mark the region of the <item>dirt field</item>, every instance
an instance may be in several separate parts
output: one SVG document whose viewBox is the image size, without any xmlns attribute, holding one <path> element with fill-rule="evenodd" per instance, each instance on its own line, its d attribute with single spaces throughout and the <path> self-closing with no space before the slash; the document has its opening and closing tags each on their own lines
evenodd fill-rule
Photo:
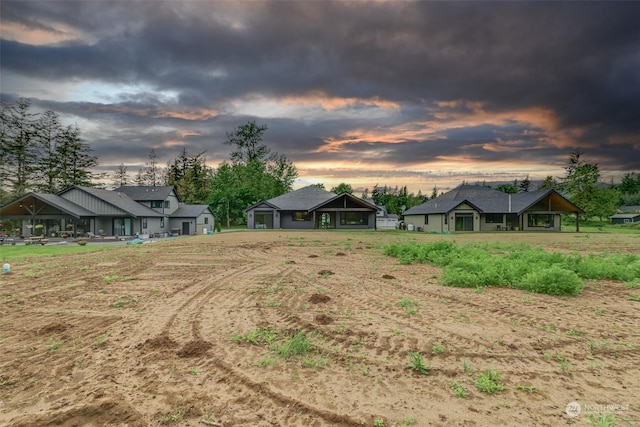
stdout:
<svg viewBox="0 0 640 427">
<path fill-rule="evenodd" d="M 589 282 L 581 295 L 569 298 L 538 295 L 507 289 L 461 289 L 438 286 L 439 269 L 426 265 L 401 265 L 382 254 L 381 245 L 403 239 L 471 241 L 493 239 L 542 245 L 552 250 L 638 252 L 640 235 L 531 234 L 517 233 L 456 235 L 260 231 L 197 236 L 85 254 L 14 262 L 10 273 L 0 276 L 0 426 L 152 426 L 157 425 L 212 426 L 531 426 L 592 425 L 587 416 L 612 413 L 619 425 L 640 425 L 640 312 L 639 289 L 626 289 L 620 281 Z M 278 345 L 302 330 L 313 345 L 308 353 L 286 359 L 256 337 L 255 331 L 271 331 Z M 475 384 L 479 374 L 489 368 L 498 371 L 504 390 L 492 394 L 480 391 Z M 413 352 L 420 352 L 430 369 L 426 375 L 408 367 Z M 581 414 L 569 417 L 566 404 L 574 401 L 581 405 Z"/>
</svg>

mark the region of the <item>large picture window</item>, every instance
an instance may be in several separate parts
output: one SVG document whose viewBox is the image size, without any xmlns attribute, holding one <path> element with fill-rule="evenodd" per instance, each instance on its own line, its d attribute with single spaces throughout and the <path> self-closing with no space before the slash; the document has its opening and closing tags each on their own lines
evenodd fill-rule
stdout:
<svg viewBox="0 0 640 427">
<path fill-rule="evenodd" d="M 368 212 L 340 212 L 340 225 L 368 225 Z"/>
<path fill-rule="evenodd" d="M 503 214 L 486 214 L 485 217 L 485 222 L 488 223 L 496 223 L 498 224 L 503 223 Z"/>
<path fill-rule="evenodd" d="M 311 217 L 309 213 L 305 211 L 294 211 L 293 214 L 293 221 L 310 221 Z"/>
<path fill-rule="evenodd" d="M 150 207 L 153 208 L 162 208 L 162 201 L 151 201 L 150 203 Z"/>
<path fill-rule="evenodd" d="M 544 227 L 548 228 L 553 226 L 554 223 L 553 214 L 528 214 L 528 227 Z"/>
</svg>

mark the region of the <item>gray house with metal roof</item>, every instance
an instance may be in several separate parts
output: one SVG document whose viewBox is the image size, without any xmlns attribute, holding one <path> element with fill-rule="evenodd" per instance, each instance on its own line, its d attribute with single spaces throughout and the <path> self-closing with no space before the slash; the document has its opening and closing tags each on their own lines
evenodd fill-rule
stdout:
<svg viewBox="0 0 640 427">
<path fill-rule="evenodd" d="M 99 235 L 120 236 L 132 236 L 136 234 L 191 234 L 202 233 L 207 224 L 213 229 L 213 213 L 207 205 L 182 205 L 173 187 L 122 187 L 115 191 L 79 186 L 72 186 L 56 194 L 30 193 L 0 208 L 0 218 L 19 219 L 22 223 L 20 234 L 25 236 L 42 235 L 49 237 L 75 237 Z"/>
<path fill-rule="evenodd" d="M 376 229 L 376 213 L 379 209 L 374 205 L 349 193 L 336 194 L 314 186 L 308 186 L 274 198 L 254 204 L 245 210 L 247 214 L 247 228 L 254 229 Z"/>
<path fill-rule="evenodd" d="M 581 209 L 554 190 L 549 190 L 509 194 L 477 185 L 462 185 L 436 198 L 404 211 L 404 220 L 410 227 L 420 231 L 439 232 L 462 231 L 532 230 L 561 231 L 561 214 L 578 214 Z M 579 230 L 578 215 L 576 215 L 576 230 Z"/>
</svg>

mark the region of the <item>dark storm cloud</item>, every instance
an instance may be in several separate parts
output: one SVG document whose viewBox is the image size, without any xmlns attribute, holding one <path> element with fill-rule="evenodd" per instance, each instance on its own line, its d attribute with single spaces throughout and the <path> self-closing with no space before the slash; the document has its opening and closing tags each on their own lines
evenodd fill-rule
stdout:
<svg viewBox="0 0 640 427">
<path fill-rule="evenodd" d="M 640 169 L 639 143 L 640 91 L 640 3 L 634 2 L 241 2 L 64 2 L 33 2 L 5 1 L 0 4 L 3 23 L 50 33 L 55 39 L 52 43 L 1 39 L 2 71 L 52 82 L 88 81 L 146 86 L 138 92 L 114 94 L 102 107 L 94 103 L 59 103 L 54 110 L 110 125 L 110 131 L 95 131 L 96 150 L 106 156 L 108 143 L 135 156 L 191 130 L 193 135 L 183 141 L 196 151 L 207 150 L 211 157 L 223 157 L 228 150 L 221 142 L 227 132 L 249 119 L 269 125 L 266 143 L 295 161 L 362 158 L 371 161 L 410 165 L 420 160 L 457 155 L 477 161 L 538 161 L 565 156 L 573 146 L 587 147 L 588 153 L 612 170 Z M 365 106 L 357 103 L 342 110 L 313 111 L 306 117 L 232 111 L 229 105 L 254 98 L 316 97 L 320 95 L 332 99 L 379 99 L 399 105 L 388 117 L 372 117 Z M 429 125 L 453 114 L 470 125 L 438 129 L 425 136 L 389 145 L 375 138 L 346 145 L 346 152 L 320 151 L 326 140 L 344 137 L 354 130 Z M 476 122 L 477 108 L 470 103 L 481 103 L 485 117 L 513 112 L 548 111 L 553 117 L 553 128 L 525 120 Z M 183 108 L 216 110 L 210 116 L 191 119 L 162 113 Z M 2 87 L 2 94 L 20 94 L 20 88 Z M 579 135 L 570 141 L 555 141 L 563 134 Z M 456 102 L 454 106 L 437 106 L 441 102 Z M 372 156 L 370 152 L 380 146 L 380 155 Z"/>
</svg>

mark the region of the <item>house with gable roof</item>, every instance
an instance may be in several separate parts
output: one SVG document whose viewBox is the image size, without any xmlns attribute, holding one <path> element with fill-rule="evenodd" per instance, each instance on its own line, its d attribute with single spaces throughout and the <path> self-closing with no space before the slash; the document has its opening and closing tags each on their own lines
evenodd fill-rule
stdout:
<svg viewBox="0 0 640 427">
<path fill-rule="evenodd" d="M 71 186 L 56 194 L 30 192 L 0 208 L 0 218 L 15 219 L 21 220 L 22 226 L 20 232 L 23 236 L 41 235 L 49 237 L 124 236 L 132 236 L 138 234 L 178 234 L 187 235 L 203 233 L 204 229 L 212 230 L 214 226 L 214 217 L 209 205 L 183 205 L 172 186 L 146 187 L 121 187 L 113 191 L 83 186 Z"/>
<path fill-rule="evenodd" d="M 534 231 L 561 231 L 561 214 L 576 214 L 576 231 L 579 231 L 579 214 L 582 210 L 555 190 L 547 190 L 509 194 L 478 185 L 462 185 L 448 192 L 417 206 L 412 207 L 404 212 L 404 221 L 415 229 L 430 232 L 473 231 L 518 230 Z"/>
<path fill-rule="evenodd" d="M 247 228 L 254 229 L 376 229 L 376 215 L 378 208 L 372 203 L 348 193 L 343 193 L 338 195 L 315 186 L 308 186 L 280 196 L 254 204 L 246 209 L 247 219 Z"/>
</svg>

